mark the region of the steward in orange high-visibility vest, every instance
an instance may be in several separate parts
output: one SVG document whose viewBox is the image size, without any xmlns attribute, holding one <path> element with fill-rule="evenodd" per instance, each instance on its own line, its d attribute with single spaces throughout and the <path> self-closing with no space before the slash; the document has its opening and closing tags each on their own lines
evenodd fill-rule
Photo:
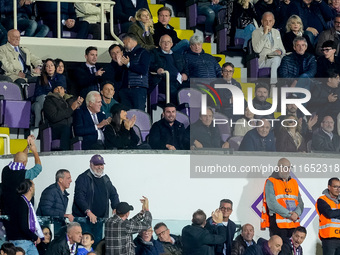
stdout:
<svg viewBox="0 0 340 255">
<path fill-rule="evenodd" d="M 280 166 L 288 171 L 283 173 L 279 171 L 272 174 L 266 181 L 263 194 L 263 205 L 261 219 L 261 229 L 263 230 L 268 227 L 270 228 L 270 234 L 281 234 L 280 231 L 285 229 L 290 230 L 284 233 L 290 238 L 294 229 L 300 225 L 298 216 L 299 217 L 303 211 L 304 206 L 300 195 L 297 181 L 289 176 L 290 172 L 290 162 L 284 158 L 279 160 L 278 166 Z M 296 220 L 291 218 L 294 213 Z"/>
<path fill-rule="evenodd" d="M 339 254 L 336 251 L 340 250 L 340 200 L 339 196 L 340 192 L 340 181 L 336 176 L 328 180 L 328 189 L 323 190 L 323 196 L 320 197 L 315 204 L 316 210 L 319 216 L 319 238 L 321 239 L 322 243 L 323 254 Z"/>
</svg>

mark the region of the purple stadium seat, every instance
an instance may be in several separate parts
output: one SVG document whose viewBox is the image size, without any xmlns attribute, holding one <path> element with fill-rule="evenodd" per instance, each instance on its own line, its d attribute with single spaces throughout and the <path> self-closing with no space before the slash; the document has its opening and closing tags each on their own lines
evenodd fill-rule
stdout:
<svg viewBox="0 0 340 255">
<path fill-rule="evenodd" d="M 9 82 L 0 82 L 0 95 L 3 95 L 3 100 L 1 100 L 1 105 L 3 124 L 1 125 L 11 128 L 29 128 L 31 108 L 31 102 L 23 100 L 23 96 L 20 88 L 17 84 Z"/>
<path fill-rule="evenodd" d="M 230 137 L 228 141 L 229 143 L 230 148 L 234 149 L 236 151 L 238 150 L 241 143 L 243 139 L 243 136 L 232 136 L 234 137 Z"/>
<path fill-rule="evenodd" d="M 182 88 L 178 93 L 178 101 L 180 105 L 187 104 L 188 104 L 188 108 L 185 108 L 185 112 L 189 117 L 190 119 L 190 123 L 194 123 L 199 119 L 199 115 L 201 108 L 201 97 L 203 93 L 197 89 L 191 88 Z"/>
<path fill-rule="evenodd" d="M 225 124 L 220 124 L 216 125 L 219 129 L 221 137 L 221 138 L 223 141 L 223 142 L 227 141 L 227 140 L 231 135 L 231 131 L 229 123 Z M 228 117 L 222 113 L 216 112 L 214 114 L 214 119 L 219 119 L 228 120 Z"/>
<path fill-rule="evenodd" d="M 141 144 L 142 144 L 142 135 L 140 130 L 138 126 L 134 125 L 133 128 L 133 129 L 138 137 L 139 137 L 139 143 L 138 141 L 137 146 Z"/>
<path fill-rule="evenodd" d="M 196 28 L 198 24 L 204 24 L 206 19 L 206 17 L 202 15 L 198 15 L 197 12 L 197 0 L 189 0 L 185 2 L 187 3 L 186 4 L 187 12 L 186 10 L 187 16 L 187 27 L 191 29 L 195 29 Z"/>
<path fill-rule="evenodd" d="M 177 111 L 176 114 L 176 120 L 182 123 L 186 129 L 190 124 L 190 121 L 188 116 L 185 114 L 179 111 Z"/>
<path fill-rule="evenodd" d="M 146 137 L 149 133 L 152 124 L 151 119 L 149 114 L 143 111 L 135 109 L 130 109 L 132 110 L 127 111 L 127 116 L 129 119 L 134 115 L 136 115 L 136 121 L 135 125 L 140 129 L 142 140 L 142 142 L 144 142 Z"/>
</svg>

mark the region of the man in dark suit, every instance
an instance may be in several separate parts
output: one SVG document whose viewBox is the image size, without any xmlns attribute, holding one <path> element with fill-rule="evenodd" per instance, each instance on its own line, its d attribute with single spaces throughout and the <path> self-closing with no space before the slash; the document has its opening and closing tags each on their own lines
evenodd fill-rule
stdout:
<svg viewBox="0 0 340 255">
<path fill-rule="evenodd" d="M 75 78 L 76 80 L 77 91 L 81 97 L 85 98 L 87 94 L 91 91 L 96 91 L 100 92 L 100 83 L 103 82 L 103 77 L 102 77 L 105 72 L 103 68 L 100 68 L 96 66 L 97 60 L 97 48 L 93 46 L 89 46 L 85 51 L 85 56 L 86 62 L 81 64 L 76 70 Z"/>
<path fill-rule="evenodd" d="M 312 139 L 312 150 L 317 151 L 336 152 L 340 153 L 340 138 L 337 134 L 333 132 L 334 130 L 334 121 L 332 117 L 330 116 L 325 116 L 322 122 L 321 123 L 321 127 L 315 131 L 314 131 Z"/>
<path fill-rule="evenodd" d="M 233 209 L 232 210 L 233 202 L 229 199 L 222 199 L 220 202 L 220 206 L 219 208 L 221 211 L 223 215 L 223 221 L 222 221 L 224 233 L 226 236 L 225 242 L 220 244 L 216 244 L 215 247 L 215 254 L 218 255 L 230 255 L 231 253 L 232 248 L 232 244 L 234 237 L 236 229 L 236 224 L 232 221 L 229 218 L 231 214 Z M 216 233 L 216 230 L 214 225 L 213 224 L 213 218 L 211 217 L 207 219 L 207 223 L 205 227 L 207 229 L 212 233 Z"/>
<path fill-rule="evenodd" d="M 81 241 L 82 235 L 82 229 L 80 224 L 76 222 L 72 222 L 67 225 L 67 233 L 63 235 L 62 236 L 61 234 L 59 238 L 53 240 L 49 246 L 48 250 L 46 251 L 46 255 L 70 255 L 77 254 L 78 247 L 78 243 L 82 242 Z"/>
<path fill-rule="evenodd" d="M 61 3 L 61 38 L 64 30 L 72 31 L 77 33 L 76 38 L 81 39 L 86 39 L 88 35 L 89 23 L 85 21 L 80 21 L 76 20 L 76 15 L 73 3 L 69 3 L 63 2 L 65 3 Z M 38 8 L 39 14 L 43 20 L 44 24 L 48 26 L 52 32 L 54 37 L 57 37 L 57 3 L 53 2 L 38 2 Z"/>
<path fill-rule="evenodd" d="M 135 15 L 137 10 L 142 9 L 140 8 L 145 8 L 149 10 L 147 0 L 135 0 L 133 4 L 133 0 L 117 0 L 114 8 L 114 12 L 115 22 L 119 21 L 121 25 L 121 32 L 126 34 L 129 28 L 129 26 L 133 23 L 131 22 L 136 22 Z"/>
<path fill-rule="evenodd" d="M 201 210 L 197 210 L 193 215 L 192 221 L 192 225 L 189 225 L 183 228 L 182 233 L 182 239 L 183 249 L 182 247 L 183 254 L 190 255 L 210 255 L 214 254 L 214 246 L 219 244 L 223 245 L 226 239 L 226 233 L 223 228 L 222 222 L 223 218 L 220 210 L 217 210 L 213 213 L 211 218 L 213 219 L 214 225 L 212 226 L 216 232 L 215 235 L 203 227 L 207 224 L 206 218 L 206 214 Z"/>
<path fill-rule="evenodd" d="M 102 100 L 99 92 L 95 91 L 92 91 L 87 94 L 86 99 L 86 107 L 82 107 L 76 110 L 74 116 L 74 129 L 75 135 L 83 137 L 82 148 L 83 150 L 98 149 L 105 149 L 104 143 L 104 139 L 103 128 L 111 122 L 111 118 L 105 119 L 105 115 L 100 111 L 102 103 Z"/>
</svg>

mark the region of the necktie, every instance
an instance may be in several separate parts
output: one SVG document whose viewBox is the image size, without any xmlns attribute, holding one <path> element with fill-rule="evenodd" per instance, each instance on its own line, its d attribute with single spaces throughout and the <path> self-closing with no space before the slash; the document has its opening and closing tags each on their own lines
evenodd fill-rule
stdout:
<svg viewBox="0 0 340 255">
<path fill-rule="evenodd" d="M 91 70 L 91 74 L 95 74 L 95 67 L 91 67 L 90 70 Z"/>
<path fill-rule="evenodd" d="M 95 125 L 99 124 L 96 114 L 92 114 L 94 123 Z"/>
<path fill-rule="evenodd" d="M 14 46 L 15 51 L 19 53 L 19 59 L 23 67 L 23 70 L 25 74 L 26 72 L 26 67 L 25 60 L 24 60 L 18 47 L 17 45 L 15 48 Z"/>
</svg>

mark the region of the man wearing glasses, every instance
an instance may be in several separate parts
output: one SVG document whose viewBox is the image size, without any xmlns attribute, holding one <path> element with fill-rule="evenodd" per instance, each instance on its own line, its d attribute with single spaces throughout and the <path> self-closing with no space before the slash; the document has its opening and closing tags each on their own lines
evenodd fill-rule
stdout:
<svg viewBox="0 0 340 255">
<path fill-rule="evenodd" d="M 231 255 L 232 245 L 236 229 L 236 224 L 231 220 L 229 218 L 233 210 L 233 202 L 229 199 L 222 199 L 220 202 L 220 206 L 219 208 L 222 213 L 223 217 L 223 219 L 222 224 L 223 224 L 226 235 L 226 240 L 224 243 L 215 245 L 215 255 Z M 216 229 L 214 225 L 213 226 L 213 221 L 212 217 L 207 218 L 207 223 L 205 227 L 207 229 L 212 233 L 215 233 Z"/>
<path fill-rule="evenodd" d="M 161 222 L 158 222 L 154 227 L 155 234 L 157 235 L 158 239 L 158 241 L 162 244 L 164 251 L 165 254 L 177 255 L 181 255 L 182 253 L 182 247 L 181 236 L 170 234 L 170 231 L 165 223 Z"/>
<path fill-rule="evenodd" d="M 263 196 L 263 205 L 261 219 L 261 228 L 264 229 L 269 226 L 270 236 L 277 235 L 283 238 L 285 237 L 290 238 L 292 235 L 296 227 L 300 226 L 299 218 L 302 213 L 304 208 L 304 204 L 301 197 L 297 181 L 290 176 L 291 164 L 289 160 L 285 158 L 281 158 L 278 162 L 276 170 L 266 181 Z"/>
<path fill-rule="evenodd" d="M 321 124 L 321 127 L 313 133 L 312 142 L 312 150 L 317 151 L 328 151 L 339 152 L 340 150 L 340 138 L 337 134 L 333 133 L 334 127 L 334 121 L 332 117 L 330 116 L 325 116 Z"/>
<path fill-rule="evenodd" d="M 321 239 L 322 243 L 323 254 L 331 255 L 332 254 L 338 254 L 340 251 L 340 225 L 339 221 L 340 217 L 339 201 L 340 187 L 340 181 L 336 176 L 328 180 L 328 188 L 323 191 L 322 195 L 317 201 L 316 205 L 316 210 L 319 216 L 319 238 Z"/>
<path fill-rule="evenodd" d="M 339 55 L 340 45 L 340 14 L 337 14 L 334 21 L 334 27 L 331 28 L 323 31 L 320 35 L 318 41 L 316 48 L 316 54 L 319 56 L 323 56 L 323 52 L 321 51 L 322 47 L 321 47 L 324 42 L 328 40 L 330 40 L 334 41 L 337 46 L 337 54 L 335 55 Z"/>
<path fill-rule="evenodd" d="M 335 56 L 337 46 L 334 41 L 330 40 L 327 41 L 325 41 L 322 45 L 321 51 L 323 52 L 323 56 L 319 57 L 317 61 L 317 72 L 316 77 L 324 78 L 328 78 L 329 77 L 327 74 L 327 70 L 332 69 L 340 70 L 340 58 Z"/>
</svg>

